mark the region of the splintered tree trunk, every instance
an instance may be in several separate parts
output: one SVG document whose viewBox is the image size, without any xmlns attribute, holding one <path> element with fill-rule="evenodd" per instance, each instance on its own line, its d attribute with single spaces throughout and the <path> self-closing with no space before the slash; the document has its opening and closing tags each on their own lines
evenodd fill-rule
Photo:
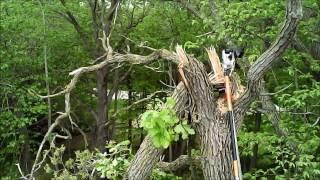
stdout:
<svg viewBox="0 0 320 180">
<path fill-rule="evenodd" d="M 215 84 L 218 83 L 211 81 L 215 79 L 219 81 L 219 78 L 214 76 L 210 78 L 201 62 L 192 57 L 187 56 L 181 47 L 177 47 L 177 55 L 179 62 L 178 66 L 182 81 L 176 88 L 173 97 L 177 103 L 175 108 L 179 116 L 184 118 L 191 117 L 191 122 L 200 140 L 201 155 L 200 157 L 204 179 L 209 180 L 221 179 L 226 180 L 234 179 L 232 172 L 232 162 L 230 146 L 231 143 L 229 126 L 226 115 L 226 104 L 222 98 L 214 97 Z M 233 94 L 235 103 L 234 106 L 234 113 L 236 121 L 236 128 L 239 128 L 243 118 L 250 105 L 257 97 L 261 88 L 260 82 L 263 76 L 271 66 L 283 53 L 288 46 L 295 33 L 298 23 L 302 16 L 302 8 L 300 0 L 288 0 L 285 22 L 276 40 L 266 52 L 262 54 L 250 68 L 248 72 L 248 77 L 247 89 L 243 92 L 239 92 L 243 88 L 233 81 L 232 84 L 233 90 L 240 93 Z M 157 149 L 153 146 L 149 136 L 147 136 L 133 160 L 127 172 L 127 178 L 139 180 L 148 178 L 152 169 L 158 161 L 163 149 Z M 208 56 L 214 60 L 218 56 Z M 149 163 L 146 162 L 148 158 Z"/>
<path fill-rule="evenodd" d="M 191 57 L 186 56 L 183 50 L 179 47 L 177 47 L 177 53 L 181 62 L 180 69 L 181 76 L 184 77 L 184 83 L 187 88 L 188 94 L 194 107 L 189 110 L 191 113 L 191 120 L 193 123 L 200 140 L 201 162 L 203 173 L 205 179 L 233 179 L 232 172 L 232 160 L 230 148 L 230 130 L 227 118 L 226 117 L 226 104 L 222 98 L 216 99 L 213 94 L 213 86 L 210 85 L 208 76 L 202 63 Z"/>
</svg>

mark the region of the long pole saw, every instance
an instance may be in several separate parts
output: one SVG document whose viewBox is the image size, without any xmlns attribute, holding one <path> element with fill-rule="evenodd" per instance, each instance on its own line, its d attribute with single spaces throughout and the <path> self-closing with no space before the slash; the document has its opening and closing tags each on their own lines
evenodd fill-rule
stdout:
<svg viewBox="0 0 320 180">
<path fill-rule="evenodd" d="M 238 57 L 234 50 L 223 50 L 222 55 L 223 61 L 224 75 L 225 89 L 225 93 L 227 101 L 228 112 L 227 117 L 228 115 L 229 124 L 231 135 L 231 147 L 233 162 L 233 174 L 236 180 L 242 180 L 242 176 L 240 162 L 238 147 L 236 131 L 234 114 L 232 104 L 232 97 L 230 81 L 230 76 L 235 66 L 235 58 Z"/>
</svg>

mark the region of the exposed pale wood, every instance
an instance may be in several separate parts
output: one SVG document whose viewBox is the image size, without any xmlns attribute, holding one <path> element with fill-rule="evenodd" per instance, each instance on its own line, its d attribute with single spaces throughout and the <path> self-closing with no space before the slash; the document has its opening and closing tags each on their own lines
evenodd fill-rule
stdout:
<svg viewBox="0 0 320 180">
<path fill-rule="evenodd" d="M 179 59 L 178 70 L 181 76 L 183 82 L 187 88 L 189 88 L 188 83 L 185 77 L 185 75 L 183 71 L 184 66 L 188 64 L 188 61 L 184 51 L 181 46 L 178 45 L 176 48 L 176 52 Z"/>
<path fill-rule="evenodd" d="M 210 81 L 211 83 L 215 85 L 216 84 L 223 84 L 224 82 L 224 75 L 222 67 L 220 61 L 219 56 L 218 56 L 214 47 L 210 47 L 209 49 L 206 49 L 211 65 L 211 67 L 213 71 L 214 75 Z"/>
</svg>

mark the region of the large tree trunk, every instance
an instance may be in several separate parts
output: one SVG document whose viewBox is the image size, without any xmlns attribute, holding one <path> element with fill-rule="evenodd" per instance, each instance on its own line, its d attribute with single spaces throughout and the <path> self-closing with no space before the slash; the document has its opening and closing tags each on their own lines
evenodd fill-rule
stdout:
<svg viewBox="0 0 320 180">
<path fill-rule="evenodd" d="M 176 48 L 179 55 L 182 66 L 182 72 L 180 71 L 187 87 L 188 95 L 190 97 L 193 107 L 189 111 L 191 114 L 191 120 L 193 123 L 200 140 L 201 162 L 203 173 L 205 179 L 232 179 L 233 175 L 232 174 L 232 154 L 230 148 L 231 144 L 230 137 L 230 130 L 227 116 L 226 104 L 223 97 L 215 98 L 213 94 L 214 89 L 210 82 L 204 67 L 202 63 L 191 57 L 184 56 L 182 50 L 183 49 Z M 239 82 L 233 81 L 232 89 L 234 90 L 234 94 L 238 94 L 241 89 L 239 85 Z M 209 54 L 216 52 L 214 51 L 209 51 Z"/>
<path fill-rule="evenodd" d="M 160 157 L 165 149 L 154 148 L 152 140 L 150 136 L 146 136 L 141 145 L 139 149 L 131 163 L 127 171 L 127 173 L 126 178 L 130 180 L 141 180 L 148 179 L 152 172 L 153 168 L 160 159 Z M 188 99 L 184 86 L 182 83 L 178 83 L 180 84 L 178 85 L 173 93 L 172 97 L 175 99 L 176 103 L 175 110 L 176 108 L 177 113 L 180 117 L 183 116 L 185 108 L 185 104 L 187 103 Z"/>
<path fill-rule="evenodd" d="M 197 133 L 199 133 L 200 139 L 201 154 L 204 159 L 201 162 L 203 173 L 205 179 L 232 179 L 232 160 L 230 148 L 230 134 L 228 126 L 226 123 L 216 123 L 225 117 L 216 117 L 215 119 L 205 122 L 207 123 L 202 123 L 197 126 Z"/>
<path fill-rule="evenodd" d="M 105 127 L 106 124 L 108 120 L 108 116 L 107 99 L 107 83 L 106 79 L 107 69 L 106 67 L 99 70 L 96 72 L 97 76 L 97 89 L 98 97 L 97 95 L 98 101 L 98 118 L 96 124 L 96 146 L 99 150 L 103 151 L 105 149 L 105 145 L 107 140 L 107 131 Z"/>
<path fill-rule="evenodd" d="M 141 180 L 148 179 L 152 172 L 153 167 L 155 166 L 164 150 L 165 149 L 151 148 L 149 147 L 153 147 L 153 143 L 151 138 L 150 136 L 146 136 L 146 137 L 140 146 L 140 147 L 135 157 L 132 161 L 131 164 L 128 169 L 127 178 L 130 180 Z"/>
<path fill-rule="evenodd" d="M 178 56 L 180 60 L 179 69 L 184 87 L 179 87 L 174 91 L 182 93 L 173 97 L 185 97 L 181 99 L 187 99 L 181 107 L 182 109 L 175 107 L 179 115 L 182 111 L 190 114 L 192 122 L 200 139 L 201 155 L 201 163 L 203 171 L 204 179 L 233 179 L 232 172 L 232 161 L 230 147 L 230 134 L 229 125 L 226 116 L 226 110 L 225 103 L 222 98 L 214 98 L 213 93 L 214 89 L 202 63 L 191 57 L 186 56 L 181 48 Z M 251 103 L 256 99 L 259 94 L 260 88 L 260 81 L 272 63 L 276 61 L 283 53 L 290 43 L 302 14 L 301 4 L 300 0 L 289 0 L 287 5 L 286 20 L 277 39 L 266 52 L 262 54 L 254 64 L 250 67 L 249 72 L 247 88 L 245 92 L 240 96 L 234 98 L 236 101 L 234 108 L 237 129 L 239 128 L 243 118 Z M 152 168 L 158 160 L 162 150 L 158 150 L 150 144 L 146 147 L 145 140 L 135 157 L 128 170 L 128 179 L 146 179 L 151 173 Z M 151 163 L 138 163 L 144 162 L 147 157 Z M 176 101 L 180 104 L 182 101 Z M 139 174 L 139 176 L 134 175 Z"/>
<path fill-rule="evenodd" d="M 108 121 L 108 96 L 107 92 L 108 70 L 108 66 L 96 71 L 97 79 L 98 103 L 98 119 L 96 123 L 96 146 L 99 150 L 104 151 L 105 147 L 106 141 L 109 140 L 108 135 L 109 135 L 107 131 L 106 124 Z M 97 59 L 100 55 L 101 42 L 98 38 L 99 34 L 99 31 L 101 28 L 106 38 L 110 35 L 113 20 L 117 6 L 120 1 L 118 0 L 112 0 L 107 13 L 103 9 L 107 7 L 105 1 L 102 1 L 101 14 L 99 14 L 97 7 L 98 6 L 97 1 L 89 1 L 91 9 L 92 16 L 93 22 L 93 30 L 94 34 L 93 37 L 95 44 L 94 54 Z M 98 18 L 102 20 L 98 24 Z M 101 43 L 107 43 L 106 41 Z M 102 39 L 105 41 L 107 39 Z M 110 49 L 107 50 L 110 51 Z M 106 50 L 108 49 L 103 49 Z M 109 58 L 111 57 L 106 57 Z"/>
</svg>

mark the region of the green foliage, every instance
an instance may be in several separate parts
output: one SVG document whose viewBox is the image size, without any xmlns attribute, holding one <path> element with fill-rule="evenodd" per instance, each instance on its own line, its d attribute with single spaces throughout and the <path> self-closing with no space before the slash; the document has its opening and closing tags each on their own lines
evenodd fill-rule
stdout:
<svg viewBox="0 0 320 180">
<path fill-rule="evenodd" d="M 289 109 L 300 108 L 306 107 L 307 105 L 307 103 L 315 103 L 318 101 L 316 100 L 320 98 L 320 83 L 315 83 L 311 86 L 313 87 L 306 87 L 303 89 L 299 89 L 294 91 L 290 94 L 285 93 L 280 95 L 279 96 L 279 102 Z"/>
<path fill-rule="evenodd" d="M 179 139 L 179 135 L 181 135 L 183 139 L 187 139 L 189 135 L 195 134 L 194 130 L 191 127 L 186 120 L 180 122 L 178 118 L 174 109 L 175 103 L 173 98 L 167 98 L 167 102 L 162 106 L 160 111 L 150 110 L 146 111 L 141 117 L 142 120 L 141 125 L 148 133 L 151 137 L 156 148 L 167 148 L 173 140 L 177 141 Z"/>
<path fill-rule="evenodd" d="M 109 148 L 110 155 L 107 156 L 111 158 L 108 158 L 98 157 L 98 160 L 96 162 L 95 167 L 98 172 L 102 174 L 100 177 L 105 178 L 105 177 L 109 179 L 122 179 L 129 165 L 129 163 L 133 156 L 131 153 L 131 150 L 127 148 L 130 143 L 128 140 L 116 144 L 112 143 L 112 142 L 107 145 L 108 150 Z"/>
<path fill-rule="evenodd" d="M 258 145 L 259 152 L 258 157 L 259 157 L 257 167 L 244 174 L 245 179 L 267 178 L 284 179 L 294 178 L 295 179 L 316 179 L 319 175 L 320 162 L 318 157 L 314 156 L 314 153 L 319 151 L 320 143 L 319 128 L 308 124 L 302 124 L 298 122 L 294 122 L 286 117 L 283 117 L 282 127 L 291 127 L 289 136 L 283 137 L 279 137 L 265 120 L 263 124 L 261 132 L 250 132 L 242 131 L 239 137 L 239 144 L 241 151 L 241 156 L 246 157 L 253 157 L 253 152 L 252 150 L 255 145 Z"/>
<path fill-rule="evenodd" d="M 293 144 L 289 142 L 289 143 L 283 139 L 279 139 L 276 144 L 273 145 L 272 148 L 269 148 L 269 155 L 265 154 L 262 156 L 268 156 L 272 162 L 272 166 L 266 169 L 256 169 L 251 172 L 246 173 L 244 176 L 246 179 L 274 177 L 276 179 L 287 179 L 291 178 L 296 179 L 318 179 L 320 171 L 319 170 L 320 164 L 313 155 L 301 154 L 300 156 L 297 152 L 294 148 L 295 148 Z"/>
<path fill-rule="evenodd" d="M 3 0 L 0 6 L 0 130 L 1 147 L 0 152 L 0 176 L 9 179 L 17 179 L 17 169 L 15 165 L 21 161 L 25 148 L 29 146 L 30 158 L 33 159 L 39 140 L 44 134 L 38 130 L 46 130 L 47 108 L 46 102 L 28 93 L 31 90 L 46 95 L 43 56 L 43 44 L 47 43 L 48 49 L 47 54 L 49 66 L 49 81 L 52 92 L 59 92 L 70 79 L 68 73 L 78 67 L 90 65 L 92 57 L 84 45 L 77 31 L 60 13 L 69 9 L 83 29 L 84 36 L 88 38 L 88 47 L 95 47 L 94 27 L 88 1 L 66 1 L 66 8 L 58 1 L 42 1 L 44 5 L 42 10 L 38 1 L 17 1 Z M 313 0 L 303 0 L 304 15 L 292 45 L 265 77 L 266 87 L 269 92 L 277 92 L 290 84 L 290 87 L 273 95 L 272 100 L 280 108 L 279 127 L 287 133 L 287 137 L 278 137 L 271 122 L 263 115 L 260 131 L 255 132 L 252 114 L 247 114 L 239 139 L 241 159 L 250 159 L 253 155 L 253 146 L 258 145 L 258 159 L 257 166 L 248 170 L 244 179 L 317 179 L 319 175 L 320 132 L 319 124 L 313 125 L 320 114 L 319 104 L 320 94 L 319 73 L 320 69 L 319 56 L 320 30 L 319 26 L 320 2 Z M 184 48 L 201 60 L 207 59 L 203 48 L 214 45 L 218 52 L 223 48 L 230 45 L 230 41 L 245 48 L 245 61 L 251 64 L 268 48 L 275 39 L 284 19 L 285 1 L 269 0 L 234 1 L 215 1 L 213 15 L 211 11 L 210 1 L 198 0 L 187 1 L 198 13 L 199 17 L 177 2 L 132 0 L 130 1 L 121 1 L 110 42 L 115 52 L 124 53 L 130 49 L 130 53 L 146 55 L 152 51 L 138 47 L 139 44 L 157 48 L 164 48 L 172 50 L 177 43 L 183 44 Z M 151 136 L 155 147 L 166 148 L 172 142 L 180 137 L 184 139 L 195 133 L 186 120 L 178 120 L 174 110 L 174 101 L 169 98 L 165 104 L 161 102 L 154 108 L 145 112 L 146 104 L 142 103 L 132 108 L 127 112 L 120 112 L 115 121 L 114 139 L 124 143 L 107 145 L 111 154 L 87 151 L 77 151 L 74 157 L 66 161 L 63 154 L 64 148 L 55 148 L 55 153 L 51 153 L 47 170 L 57 179 L 84 179 L 90 177 L 93 170 L 95 175 L 112 179 L 121 178 L 133 155 L 127 147 L 126 139 L 128 120 L 135 120 L 143 112 L 141 125 Z M 126 82 L 122 82 L 118 89 L 127 90 L 130 84 L 133 95 L 131 101 L 140 99 L 143 93 L 148 94 L 164 88 L 159 81 L 170 82 L 166 72 L 171 66 L 173 79 L 177 79 L 175 66 L 161 60 L 148 66 L 156 66 L 160 73 L 135 65 Z M 71 97 L 72 115 L 82 129 L 87 133 L 93 129 L 95 119 L 92 115 L 96 111 L 97 99 L 93 88 L 96 87 L 94 74 L 82 77 Z M 60 112 L 64 107 L 63 97 L 52 98 L 52 112 Z M 137 148 L 143 134 L 140 129 L 132 128 L 133 150 Z M 170 174 L 154 169 L 153 179 L 180 179 Z M 111 67 L 107 84 L 110 89 L 114 75 L 114 67 Z M 242 77 L 242 81 L 246 82 L 246 69 L 241 66 L 242 70 L 236 70 Z M 126 100 L 118 100 L 118 109 L 125 107 L 130 103 Z M 46 12 L 46 27 L 43 26 L 41 10 Z M 119 74 L 123 74 L 129 67 L 120 65 Z M 108 108 L 109 116 L 117 110 Z M 56 170 L 55 166 L 66 168 Z M 47 30 L 46 35 L 43 34 L 43 28 Z M 258 105 L 251 108 L 256 111 Z M 195 154 L 200 155 L 195 149 Z"/>
<path fill-rule="evenodd" d="M 174 175 L 174 174 L 164 172 L 156 168 L 154 170 L 153 168 L 151 179 L 158 180 L 182 180 L 182 178 Z"/>
<path fill-rule="evenodd" d="M 20 151 L 22 151 L 25 143 L 30 143 L 31 136 L 31 132 L 28 132 L 27 127 L 34 123 L 39 118 L 43 117 L 47 111 L 47 107 L 45 103 L 40 99 L 36 97 L 29 94 L 26 90 L 20 89 L 15 86 L 10 85 L 5 87 L 1 88 L 0 97 L 1 101 L 0 114 L 0 137 L 1 141 L 0 156 L 0 166 L 3 171 L 0 174 L 5 173 L 11 174 L 15 176 L 17 174 L 16 167 L 13 163 L 19 163 L 18 158 L 20 155 Z"/>
<path fill-rule="evenodd" d="M 54 149 L 50 158 L 50 165 L 49 163 L 45 165 L 45 169 L 46 173 L 52 174 L 54 179 L 84 179 L 91 178 L 97 175 L 102 178 L 115 179 L 122 179 L 129 164 L 129 162 L 133 156 L 130 149 L 128 149 L 129 141 L 124 141 L 117 144 L 115 142 L 111 142 L 105 147 L 109 148 L 109 153 L 100 153 L 99 151 L 91 152 L 89 150 L 79 151 L 75 151 L 75 158 L 71 158 L 65 162 L 63 159 L 63 155 L 66 147 L 62 146 Z M 52 167 L 61 167 L 60 166 L 65 168 L 58 170 Z"/>
<path fill-rule="evenodd" d="M 52 149 L 50 157 L 50 163 L 47 163 L 44 168 L 45 172 L 52 175 L 52 179 L 62 180 L 67 179 L 90 179 L 98 176 L 101 178 L 105 178 L 117 180 L 123 179 L 127 169 L 130 161 L 133 157 L 133 155 L 128 147 L 130 143 L 128 140 L 117 143 L 112 141 L 105 146 L 109 149 L 109 153 L 102 153 L 97 150 L 93 152 L 88 150 L 80 151 L 75 151 L 75 157 L 69 159 L 65 161 L 64 156 L 65 147 L 63 146 Z M 170 179 L 182 179 L 172 174 L 163 172 L 158 169 L 154 169 L 152 176 L 153 179 L 163 179 L 161 180 Z M 61 167 L 61 169 L 57 169 L 57 167 Z"/>
</svg>

